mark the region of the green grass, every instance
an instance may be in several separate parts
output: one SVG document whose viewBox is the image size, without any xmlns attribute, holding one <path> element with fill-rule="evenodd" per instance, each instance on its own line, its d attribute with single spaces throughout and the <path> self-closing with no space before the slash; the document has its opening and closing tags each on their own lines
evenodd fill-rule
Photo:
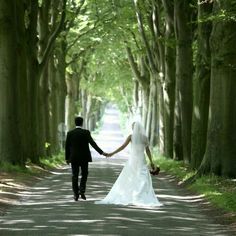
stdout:
<svg viewBox="0 0 236 236">
<path fill-rule="evenodd" d="M 12 164 L 8 162 L 0 162 L 0 171 L 2 171 L 10 173 L 29 173 L 29 171 L 25 166 L 15 165 Z"/>
<path fill-rule="evenodd" d="M 216 206 L 221 208 L 228 212 L 232 213 L 236 213 L 236 181 L 231 179 L 227 179 L 225 178 L 212 175 L 207 175 L 209 176 L 204 176 L 197 179 L 196 182 L 191 185 L 190 188 L 191 189 L 205 195 L 206 198 Z"/>
<path fill-rule="evenodd" d="M 65 154 L 61 153 L 60 154 L 45 158 L 46 157 L 40 158 L 40 162 L 43 166 L 45 168 L 56 168 L 64 164 L 65 164 L 65 160 L 64 155 Z"/>
<path fill-rule="evenodd" d="M 1 162 L 0 165 L 0 171 L 4 172 L 13 173 L 32 174 L 40 173 L 42 168 L 45 169 L 49 169 L 56 168 L 60 166 L 65 163 L 63 154 L 59 154 L 51 157 L 44 157 L 40 158 L 40 162 L 38 166 L 33 164 L 29 161 L 28 160 L 25 166 L 18 165 L 14 165 L 8 162 Z"/>
<path fill-rule="evenodd" d="M 210 202 L 215 206 L 222 209 L 226 212 L 231 213 L 236 213 L 236 179 L 229 179 L 212 175 L 207 175 L 199 178 L 193 183 L 187 187 L 197 193 L 202 194 L 206 197 L 206 199 Z M 181 161 L 176 161 L 159 156 L 154 158 L 154 162 L 159 165 L 162 170 L 176 177 L 180 181 L 184 181 L 195 174 L 197 172 L 191 170 L 188 166 Z"/>
<path fill-rule="evenodd" d="M 159 156 L 155 158 L 154 157 L 155 164 L 156 162 L 159 166 L 160 164 L 161 169 L 164 170 L 170 174 L 174 175 L 175 176 L 182 181 L 183 181 L 192 176 L 197 172 L 190 170 L 190 169 L 184 162 L 180 161 L 175 161 L 171 159 L 164 158 L 164 157 Z"/>
</svg>

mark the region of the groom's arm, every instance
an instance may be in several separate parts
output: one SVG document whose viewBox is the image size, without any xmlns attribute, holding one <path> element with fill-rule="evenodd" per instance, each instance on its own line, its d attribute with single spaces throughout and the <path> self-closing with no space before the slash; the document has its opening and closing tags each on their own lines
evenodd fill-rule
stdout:
<svg viewBox="0 0 236 236">
<path fill-rule="evenodd" d="M 98 146 L 91 136 L 90 132 L 88 130 L 88 141 L 93 148 L 101 155 L 105 153 L 98 147 Z"/>
<path fill-rule="evenodd" d="M 65 146 L 65 159 L 67 163 L 68 164 L 70 160 L 70 135 L 68 132 L 67 134 Z"/>
</svg>

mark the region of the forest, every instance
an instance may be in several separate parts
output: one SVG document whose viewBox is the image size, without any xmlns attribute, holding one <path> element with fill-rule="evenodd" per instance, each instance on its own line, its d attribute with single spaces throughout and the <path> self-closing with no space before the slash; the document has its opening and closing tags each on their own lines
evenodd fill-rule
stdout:
<svg viewBox="0 0 236 236">
<path fill-rule="evenodd" d="M 236 0 L 230 0 L 101 0 L 9 0 L 0 2 L 0 163 L 7 162 L 17 165 L 23 165 L 27 162 L 39 163 L 39 157 L 50 157 L 60 152 L 63 145 L 60 131 L 73 128 L 75 115 L 80 113 L 85 119 L 85 127 L 93 131 L 102 117 L 106 104 L 114 103 L 127 118 L 139 110 L 152 147 L 157 147 L 161 154 L 168 158 L 185 162 L 200 175 L 213 174 L 232 178 L 236 177 L 236 49 Z"/>
</svg>

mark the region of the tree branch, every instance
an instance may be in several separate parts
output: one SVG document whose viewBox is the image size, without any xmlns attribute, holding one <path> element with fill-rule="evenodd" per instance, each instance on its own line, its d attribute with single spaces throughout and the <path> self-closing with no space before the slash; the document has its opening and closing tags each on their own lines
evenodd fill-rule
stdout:
<svg viewBox="0 0 236 236">
<path fill-rule="evenodd" d="M 135 34 L 131 29 L 127 28 L 127 32 L 128 30 L 130 32 L 133 39 L 135 43 L 137 48 L 140 50 L 141 50 L 141 47 L 140 47 L 136 38 L 136 35 Z"/>
<path fill-rule="evenodd" d="M 126 50 L 128 58 L 129 63 L 134 76 L 135 76 L 135 77 L 139 82 L 143 88 L 144 89 L 148 88 L 147 87 L 147 84 L 144 76 L 142 76 L 140 71 L 139 71 L 137 63 L 135 61 L 131 50 L 126 43 Z"/>
<path fill-rule="evenodd" d="M 137 20 L 140 34 L 147 51 L 147 54 L 151 69 L 154 72 L 158 71 L 157 70 L 152 54 L 149 43 L 148 42 L 145 32 L 143 24 L 143 21 L 139 6 L 138 1 L 139 0 L 134 0 L 134 2 L 136 13 Z"/>
<path fill-rule="evenodd" d="M 73 55 L 75 56 L 67 63 L 66 62 L 66 66 L 68 66 L 74 62 L 76 62 L 81 56 L 83 54 L 87 52 L 87 50 L 94 48 L 92 47 L 97 43 L 93 43 L 93 44 L 88 45 L 85 49 L 80 51 L 79 53 Z"/>
<path fill-rule="evenodd" d="M 71 28 L 75 25 L 74 24 L 76 17 L 77 16 L 80 14 L 81 9 L 83 6 L 85 2 L 85 0 L 81 0 L 80 3 L 80 4 L 77 8 L 75 12 L 75 17 L 71 20 L 67 22 L 68 24 L 65 29 L 66 32 L 67 30 L 67 33 L 70 29 Z"/>
<path fill-rule="evenodd" d="M 68 52 L 76 43 L 80 38 L 87 34 L 95 29 L 96 29 L 97 26 L 96 23 L 98 23 L 97 21 L 94 26 L 94 27 L 83 33 L 78 35 L 73 41 L 69 46 L 68 44 L 66 51 Z"/>
<path fill-rule="evenodd" d="M 60 23 L 59 23 L 57 28 L 54 31 L 49 38 L 46 48 L 43 54 L 43 56 L 41 62 L 39 62 L 39 69 L 40 73 L 42 72 L 45 66 L 46 65 L 50 55 L 52 48 L 53 44 L 58 36 L 62 30 L 64 24 L 66 13 L 66 4 L 67 0 L 63 0 L 63 4 L 62 9 Z"/>
</svg>

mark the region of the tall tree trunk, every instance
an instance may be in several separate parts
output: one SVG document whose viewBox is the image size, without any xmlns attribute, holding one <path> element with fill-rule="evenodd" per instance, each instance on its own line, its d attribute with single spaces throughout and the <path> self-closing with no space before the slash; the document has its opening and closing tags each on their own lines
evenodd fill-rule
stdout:
<svg viewBox="0 0 236 236">
<path fill-rule="evenodd" d="M 236 23 L 232 18 L 228 18 L 225 20 L 217 20 L 213 21 L 213 27 L 210 42 L 212 55 L 211 66 L 211 86 L 209 118 L 206 152 L 202 163 L 199 170 L 199 173 L 213 173 L 217 175 L 221 175 L 236 178 L 236 163 L 235 159 L 236 153 L 236 144 L 235 146 L 236 138 L 236 101 L 235 97 L 236 91 L 236 85 L 235 81 L 236 73 L 236 49 L 235 45 L 236 37 Z M 236 1 L 228 1 L 221 0 L 214 2 L 213 15 L 219 15 L 223 11 L 229 13 L 236 12 Z"/>
<path fill-rule="evenodd" d="M 17 64 L 17 77 L 15 85 L 17 89 L 15 105 L 15 110 L 17 114 L 15 118 L 16 120 L 15 128 L 18 129 L 19 135 L 18 144 L 20 148 L 18 151 L 17 156 L 15 156 L 17 162 L 25 165 L 25 161 L 29 158 L 28 153 L 28 141 L 31 137 L 30 131 L 28 127 L 30 122 L 29 115 L 29 96 L 27 84 L 26 63 L 26 41 L 25 18 L 25 8 L 24 4 L 21 0 L 17 0 L 15 3 L 15 10 L 16 32 L 16 36 L 15 40 L 17 44 L 17 52 L 16 56 Z"/>
<path fill-rule="evenodd" d="M 39 163 L 39 157 L 41 153 L 40 150 L 39 141 L 38 143 L 40 130 L 39 129 L 38 103 L 39 99 L 39 70 L 37 56 L 37 47 L 38 43 L 37 32 L 37 27 L 38 5 L 38 1 L 31 0 L 29 10 L 28 8 L 29 14 L 29 25 L 27 31 L 27 75 L 29 94 L 30 99 L 29 102 L 29 107 L 30 121 L 29 128 L 31 132 L 31 138 L 29 141 L 28 147 L 29 157 L 33 163 Z"/>
<path fill-rule="evenodd" d="M 203 21 L 212 13 L 212 3 L 207 2 L 205 3 L 198 4 L 198 40 L 196 64 L 196 72 L 194 82 L 194 92 L 192 126 L 192 134 L 191 143 L 192 141 L 191 150 L 191 164 L 192 168 L 198 168 L 200 165 L 204 155 L 206 147 L 207 130 L 208 118 L 209 105 L 210 83 L 210 66 L 211 57 L 209 41 L 211 31 L 212 27 L 212 23 Z"/>
<path fill-rule="evenodd" d="M 151 131 L 152 117 L 152 113 L 153 97 L 153 90 L 154 88 L 152 87 L 153 81 L 151 78 L 150 85 L 150 90 L 148 104 L 147 109 L 147 113 L 146 128 L 146 133 L 150 141 L 151 135 Z"/>
<path fill-rule="evenodd" d="M 177 160 L 183 160 L 183 146 L 181 122 L 180 113 L 180 107 L 179 98 L 178 85 L 176 85 L 175 107 L 174 120 L 174 141 L 173 145 L 174 151 L 174 159 Z"/>
<path fill-rule="evenodd" d="M 46 156 L 51 156 L 51 143 L 50 126 L 49 121 L 50 123 L 50 102 L 49 98 L 50 94 L 50 82 L 48 76 L 48 66 L 46 65 L 40 77 L 39 84 L 39 108 L 38 106 L 39 111 L 38 115 L 40 120 L 39 127 L 40 133 L 38 142 L 42 148 L 41 155 Z M 49 18 L 50 4 L 50 0 L 44 1 L 39 9 L 38 24 L 39 50 L 38 57 L 41 62 L 44 52 L 46 49 L 48 40 L 49 32 Z"/>
<path fill-rule="evenodd" d="M 152 146 L 156 146 L 157 144 L 157 139 L 158 141 L 159 146 L 161 143 L 160 139 L 158 140 L 159 136 L 160 138 L 160 133 L 157 131 L 160 131 L 160 127 L 158 123 L 159 118 L 161 111 L 160 104 L 157 103 L 160 101 L 158 98 L 160 94 L 158 94 L 158 89 L 161 88 L 157 85 L 157 81 L 155 80 L 153 80 L 153 82 L 151 86 L 152 94 L 152 104 L 150 108 L 152 111 L 151 129 L 150 136 L 150 145 Z M 158 147 L 161 149 L 161 146 Z"/>
<path fill-rule="evenodd" d="M 77 114 L 77 106 L 76 108 L 77 102 L 77 92 L 76 79 L 74 75 L 68 75 L 67 78 L 67 88 L 66 105 L 66 122 L 68 130 L 72 129 L 74 126 L 75 125 L 74 122 L 75 115 Z"/>
<path fill-rule="evenodd" d="M 144 58 L 140 57 L 138 63 L 136 63 L 134 57 L 130 48 L 126 44 L 126 50 L 128 58 L 129 63 L 134 76 L 137 81 L 139 82 L 140 86 L 139 86 L 142 92 L 142 122 L 147 132 L 149 132 L 149 128 L 148 128 L 150 125 L 149 119 L 150 119 L 149 109 L 150 81 L 149 74 L 146 67 L 144 60 Z"/>
<path fill-rule="evenodd" d="M 19 157 L 21 157 L 21 152 L 19 130 L 19 122 L 16 106 L 18 90 L 17 89 L 18 84 L 17 77 L 17 61 L 16 57 L 17 53 L 16 47 L 16 43 L 15 6 L 15 1 L 5 1 L 1 2 L 0 7 L 0 42 L 1 40 L 0 49 L 0 92 L 0 99 L 1 103 L 0 110 L 0 160 L 10 162 L 14 164 L 21 164 L 21 158 L 18 159 L 18 153 L 20 154 Z"/>
<path fill-rule="evenodd" d="M 51 148 L 52 154 L 57 154 L 60 149 L 58 134 L 59 116 L 59 105 L 60 105 L 58 101 L 59 94 L 58 83 L 58 78 L 56 75 L 56 69 L 55 67 L 53 58 L 52 57 L 49 61 L 48 70 L 48 77 L 50 81 L 51 87 L 50 99 L 50 103 L 51 107 L 50 108 L 50 130 L 51 138 L 50 142 L 51 144 Z"/>
<path fill-rule="evenodd" d="M 164 154 L 166 157 L 173 158 L 173 153 L 174 123 L 174 119 L 175 97 L 175 48 L 173 44 L 174 38 L 174 0 L 168 1 L 162 0 L 165 12 L 165 42 L 166 40 L 165 47 L 165 73 L 164 80 L 163 93 L 164 107 L 163 105 L 164 113 Z"/>
<path fill-rule="evenodd" d="M 142 93 L 142 122 L 145 128 L 145 130 L 147 129 L 148 109 L 149 100 L 150 90 L 148 87 L 145 91 L 143 88 Z"/>
<path fill-rule="evenodd" d="M 189 163 L 191 155 L 191 131 L 192 109 L 192 75 L 193 71 L 192 58 L 192 40 L 191 23 L 190 25 L 191 18 L 190 18 L 192 10 L 190 7 L 190 4 L 188 0 L 175 0 L 175 30 L 177 43 L 176 54 L 176 81 L 179 95 L 181 126 L 182 139 L 183 147 L 183 157 L 185 162 Z"/>
<path fill-rule="evenodd" d="M 164 154 L 165 136 L 165 129 L 164 124 L 165 126 L 164 119 L 164 104 L 163 89 L 161 81 L 161 79 L 158 79 L 157 84 L 157 93 L 156 97 L 158 104 L 158 109 L 157 120 L 156 122 L 158 126 L 156 130 L 157 130 L 156 132 L 158 136 L 158 140 L 157 141 L 160 153 L 163 154 Z"/>
<path fill-rule="evenodd" d="M 67 45 L 66 40 L 64 37 L 62 41 L 61 39 L 59 54 L 58 52 L 57 58 L 58 56 L 58 63 L 59 67 L 57 68 L 58 72 L 57 77 L 58 75 L 58 80 L 59 98 L 59 123 L 64 123 L 65 125 L 65 103 L 67 91 L 66 82 L 66 49 Z"/>
<path fill-rule="evenodd" d="M 133 105 L 134 103 L 133 108 L 133 112 L 137 111 L 139 108 L 140 101 L 139 98 L 140 100 L 139 95 L 139 83 L 137 79 L 134 79 L 133 82 L 134 86 L 133 91 Z"/>
</svg>

